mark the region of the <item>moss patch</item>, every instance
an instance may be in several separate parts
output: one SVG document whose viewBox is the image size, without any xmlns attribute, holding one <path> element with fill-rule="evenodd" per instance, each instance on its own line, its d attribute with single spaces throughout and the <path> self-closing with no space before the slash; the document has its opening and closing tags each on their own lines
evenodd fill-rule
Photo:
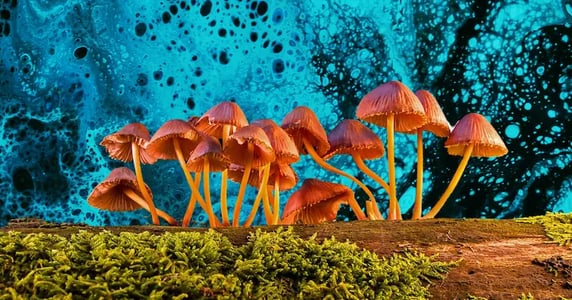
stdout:
<svg viewBox="0 0 572 300">
<path fill-rule="evenodd" d="M 572 213 L 547 213 L 546 215 L 540 216 L 528 217 L 524 218 L 516 219 L 517 222 L 529 223 L 534 224 L 541 224 L 544 228 L 547 236 L 557 243 L 562 246 L 566 246 L 570 247 L 572 239 Z"/>
<path fill-rule="evenodd" d="M 334 299 L 424 299 L 430 295 L 427 289 L 429 280 L 441 278 L 455 263 L 436 262 L 433 258 L 419 253 L 407 252 L 396 253 L 388 257 L 378 257 L 375 253 L 358 248 L 355 244 L 340 242 L 332 238 L 320 241 L 314 236 L 305 240 L 293 233 L 292 229 L 279 228 L 276 232 L 257 231 L 250 234 L 246 244 L 237 247 L 217 231 L 165 233 L 158 235 L 147 232 L 114 234 L 108 231 L 97 233 L 82 231 L 67 238 L 57 235 L 40 233 L 28 234 L 17 232 L 0 233 L 0 277 L 4 279 L 0 284 L 0 299 L 22 299 L 26 298 L 67 297 L 129 299 L 151 298 L 156 299 L 258 298 L 299 298 L 304 299 L 328 297 Z"/>
</svg>

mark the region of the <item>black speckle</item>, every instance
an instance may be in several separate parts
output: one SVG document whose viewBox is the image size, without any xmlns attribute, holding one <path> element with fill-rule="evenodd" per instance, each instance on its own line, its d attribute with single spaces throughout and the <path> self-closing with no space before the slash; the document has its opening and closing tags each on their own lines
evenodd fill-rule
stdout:
<svg viewBox="0 0 572 300">
<path fill-rule="evenodd" d="M 171 77 L 168 77 L 166 82 L 168 86 L 172 86 L 174 83 L 174 77 L 170 76 Z"/>
<path fill-rule="evenodd" d="M 22 167 L 17 167 L 12 173 L 12 177 L 13 185 L 16 190 L 20 192 L 28 190 L 33 190 L 34 188 L 34 183 L 31 175 L 27 169 Z"/>
<path fill-rule="evenodd" d="M 201 76 L 203 72 L 201 68 L 197 68 L 195 71 L 195 75 L 198 77 L 199 77 Z"/>
<path fill-rule="evenodd" d="M 268 4 L 266 2 L 262 1 L 259 3 L 258 4 L 257 9 L 257 13 L 262 16 L 263 15 L 268 11 Z"/>
<path fill-rule="evenodd" d="M 74 55 L 77 59 L 81 59 L 85 58 L 88 52 L 88 49 L 84 46 L 80 47 L 79 47 L 74 50 Z"/>
<path fill-rule="evenodd" d="M 221 51 L 221 53 L 219 55 L 219 62 L 224 65 L 228 64 L 229 62 L 229 58 L 227 52 L 223 51 Z"/>
<path fill-rule="evenodd" d="M 188 97 L 190 98 L 187 98 L 187 105 L 189 108 L 189 109 L 193 110 L 195 106 L 195 103 L 193 98 L 192 97 Z"/>
<path fill-rule="evenodd" d="M 172 5 L 169 7 L 169 11 L 174 15 L 176 15 L 178 12 L 178 7 L 176 5 Z"/>
<path fill-rule="evenodd" d="M 214 27 L 216 24 L 216 20 L 213 20 L 208 23 L 208 24 L 210 27 Z"/>
<path fill-rule="evenodd" d="M 10 27 L 10 23 L 5 23 L 4 26 L 3 33 L 5 36 L 9 36 L 10 34 L 11 29 Z"/>
<path fill-rule="evenodd" d="M 250 39 L 252 42 L 256 42 L 258 38 L 258 34 L 256 32 L 252 32 L 250 35 Z"/>
<path fill-rule="evenodd" d="M 162 15 L 162 19 L 163 23 L 167 24 L 168 23 L 171 21 L 171 14 L 168 12 L 164 12 Z"/>
<path fill-rule="evenodd" d="M 275 59 L 273 62 L 272 67 L 274 72 L 277 73 L 281 73 L 285 70 L 285 66 L 283 61 L 281 60 L 283 59 Z"/>
<path fill-rule="evenodd" d="M 238 17 L 234 17 L 233 15 L 232 20 L 233 24 L 237 27 L 240 27 L 241 23 L 239 18 Z"/>
<path fill-rule="evenodd" d="M 146 86 L 148 83 L 148 78 L 146 74 L 140 73 L 137 78 L 137 85 L 140 86 Z"/>
<path fill-rule="evenodd" d="M 223 28 L 219 29 L 218 33 L 220 37 L 225 37 L 227 34 L 227 30 Z"/>
<path fill-rule="evenodd" d="M 280 53 L 282 51 L 283 47 L 281 43 L 278 43 L 274 45 L 273 48 L 273 52 L 276 53 Z"/>
<path fill-rule="evenodd" d="M 77 216 L 81 213 L 81 209 L 75 209 L 73 210 L 72 210 L 71 214 L 75 216 Z"/>
<path fill-rule="evenodd" d="M 10 18 L 10 11 L 5 9 L 0 11 L 0 18 L 7 20 L 11 19 Z"/>
<path fill-rule="evenodd" d="M 163 76 L 163 72 L 159 70 L 154 72 L 153 73 L 153 78 L 156 80 L 161 80 Z"/>
<path fill-rule="evenodd" d="M 135 27 L 135 32 L 137 36 L 143 36 L 145 33 L 147 29 L 147 25 L 144 23 L 138 23 Z"/>
<path fill-rule="evenodd" d="M 210 0 L 206 0 L 208 1 L 204 2 L 200 9 L 200 13 L 202 16 L 206 16 L 210 14 L 212 7 L 212 2 Z"/>
<path fill-rule="evenodd" d="M 54 55 L 55 53 L 55 49 L 54 48 L 50 48 L 48 52 L 50 55 Z"/>
</svg>

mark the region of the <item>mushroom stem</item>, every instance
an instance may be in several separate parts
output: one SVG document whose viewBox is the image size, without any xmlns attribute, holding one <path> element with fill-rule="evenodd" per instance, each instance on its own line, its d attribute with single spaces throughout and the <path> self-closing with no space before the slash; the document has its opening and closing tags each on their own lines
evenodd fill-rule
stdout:
<svg viewBox="0 0 572 300">
<path fill-rule="evenodd" d="M 422 210 L 422 204 L 423 182 L 424 156 L 423 155 L 424 150 L 423 147 L 422 130 L 418 128 L 417 133 L 417 169 L 416 192 L 416 196 L 413 209 L 412 218 L 414 220 L 421 218 Z"/>
<path fill-rule="evenodd" d="M 150 208 L 147 203 L 147 201 L 140 196 L 133 190 L 129 188 L 123 188 L 123 193 L 129 198 L 134 201 L 139 205 L 146 210 L 150 212 Z M 174 226 L 178 226 L 179 225 L 177 221 L 172 217 L 165 212 L 159 209 L 156 209 L 157 215 L 162 218 L 170 225 Z"/>
<path fill-rule="evenodd" d="M 390 113 L 387 117 L 387 145 L 388 143 L 387 150 L 388 167 L 390 191 L 389 196 L 389 205 L 388 220 L 394 220 L 399 219 L 397 215 L 399 210 L 398 205 L 396 193 L 396 181 L 394 151 L 394 115 Z"/>
<path fill-rule="evenodd" d="M 254 150 L 254 144 L 248 142 L 247 149 L 247 160 L 242 178 L 239 189 L 236 202 L 234 209 L 232 224 L 235 228 L 239 226 L 240 211 L 245 193 L 246 188 L 252 167 L 253 156 Z"/>
<path fill-rule="evenodd" d="M 210 171 L 210 164 L 208 159 L 203 159 L 203 192 L 205 196 L 205 201 L 208 208 L 209 209 L 208 214 L 214 216 L 214 214 L 211 201 L 210 188 L 210 177 L 209 179 Z M 215 220 L 213 217 L 212 221 L 209 217 L 209 224 L 211 228 L 217 227 L 217 223 L 214 222 L 218 220 Z"/>
<path fill-rule="evenodd" d="M 222 171 L 221 178 L 221 206 L 220 211 L 221 209 L 222 225 L 225 226 L 230 226 L 229 215 L 228 217 L 227 198 L 227 190 L 228 174 L 228 170 L 226 169 Z M 223 125 L 222 132 L 222 143 L 223 147 L 230 134 L 231 125 Z"/>
<path fill-rule="evenodd" d="M 272 224 L 274 225 L 279 223 L 280 205 L 279 201 L 280 193 L 280 176 L 276 176 L 276 177 L 274 181 L 274 197 L 273 208 L 274 212 Z"/>
<path fill-rule="evenodd" d="M 345 177 L 351 180 L 363 189 L 363 190 L 370 198 L 370 200 L 374 199 L 372 192 L 359 180 L 353 176 L 327 163 L 324 159 L 319 156 L 313 147 L 305 137 L 303 137 L 303 142 L 306 149 L 314 161 L 323 168 L 329 171 L 334 173 Z M 349 200 L 350 206 L 356 215 L 358 220 L 363 220 L 367 219 L 356 200 L 353 198 Z"/>
<path fill-rule="evenodd" d="M 160 223 L 157 213 L 157 211 L 152 198 L 149 194 L 146 188 L 143 180 L 140 159 L 140 148 L 136 143 L 132 142 L 131 144 L 132 148 L 133 161 L 138 187 L 147 203 L 151 213 L 152 219 L 154 225 L 159 225 Z"/>
<path fill-rule="evenodd" d="M 447 188 L 441 197 L 427 214 L 420 219 L 425 219 L 434 218 L 443 206 L 455 188 L 464 172 L 464 171 L 471 156 L 474 146 L 474 144 L 468 144 L 464 151 L 463 157 L 452 179 Z"/>
<path fill-rule="evenodd" d="M 267 183 L 269 176 L 270 165 L 266 164 L 262 169 L 263 175 L 261 183 L 250 213 L 248 218 L 244 224 L 244 227 L 247 227 L 251 225 L 255 217 L 262 198 L 264 198 L 265 205 L 265 215 L 266 213 L 266 205 L 268 201 L 267 192 Z"/>
<path fill-rule="evenodd" d="M 182 227 L 188 227 L 192 218 L 196 204 L 197 199 L 195 193 L 191 193 L 191 194 L 187 208 L 182 222 Z M 201 176 L 200 173 L 196 173 L 195 176 L 194 182 L 197 187 L 200 185 L 200 180 Z"/>
<path fill-rule="evenodd" d="M 388 184 L 379 176 L 374 172 L 366 165 L 361 157 L 361 155 L 357 153 L 352 153 L 352 157 L 354 161 L 360 170 L 370 177 L 384 188 L 389 195 L 390 188 Z M 373 212 L 378 219 L 383 219 L 383 218 L 375 201 L 372 201 L 372 206 L 375 210 Z M 367 214 L 371 213 L 369 210 Z"/>
<path fill-rule="evenodd" d="M 204 209 L 208 216 L 210 222 L 211 218 L 215 222 L 217 221 L 216 217 L 211 213 L 206 204 L 197 187 L 191 177 L 188 169 L 178 140 L 177 139 L 173 139 L 174 148 L 176 153 L 177 158 L 183 171 L 188 184 L 190 188 L 192 193 L 196 194 L 196 198 L 200 206 Z"/>
</svg>

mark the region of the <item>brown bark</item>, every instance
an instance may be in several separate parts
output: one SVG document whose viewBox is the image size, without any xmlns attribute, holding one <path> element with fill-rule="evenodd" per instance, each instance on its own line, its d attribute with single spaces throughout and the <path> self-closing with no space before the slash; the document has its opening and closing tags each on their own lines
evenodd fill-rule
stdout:
<svg viewBox="0 0 572 300">
<path fill-rule="evenodd" d="M 490 299 L 517 299 L 522 295 L 532 295 L 536 299 L 560 299 L 560 297 L 572 297 L 572 279 L 561 273 L 556 276 L 546 270 L 539 262 L 558 257 L 559 261 L 572 262 L 572 252 L 569 248 L 555 244 L 547 238 L 541 225 L 520 223 L 510 220 L 470 219 L 465 220 L 436 219 L 416 221 L 370 221 L 342 222 L 317 225 L 295 226 L 295 232 L 304 238 L 316 234 L 320 238 L 333 236 L 342 241 L 349 240 L 380 255 L 386 255 L 406 249 L 417 250 L 429 255 L 438 254 L 437 260 L 448 261 L 462 259 L 458 267 L 451 270 L 444 280 L 432 283 L 431 290 L 434 299 L 467 299 L 468 295 L 483 297 Z M 136 232 L 145 231 L 156 232 L 187 230 L 202 231 L 206 229 L 150 226 L 114 227 L 93 227 L 61 224 L 33 223 L 27 221 L 19 223 L 12 222 L 8 227 L 0 228 L 0 231 L 16 230 L 24 232 L 42 232 L 69 235 L 79 229 L 99 231 L 104 229 L 116 232 L 129 231 Z M 218 228 L 217 230 L 229 238 L 233 243 L 241 244 L 246 242 L 248 234 L 254 228 Z M 264 226 L 261 230 L 273 230 L 274 226 Z"/>
</svg>

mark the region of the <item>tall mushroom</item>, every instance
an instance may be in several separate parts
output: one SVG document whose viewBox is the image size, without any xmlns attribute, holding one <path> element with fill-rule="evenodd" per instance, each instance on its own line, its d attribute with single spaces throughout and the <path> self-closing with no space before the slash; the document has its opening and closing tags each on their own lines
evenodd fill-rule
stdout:
<svg viewBox="0 0 572 300">
<path fill-rule="evenodd" d="M 451 131 L 451 126 L 434 96 L 428 90 L 420 90 L 415 93 L 422 104 L 427 118 L 427 123 L 416 130 L 417 140 L 417 166 L 416 195 L 412 215 L 412 219 L 419 219 L 422 214 L 422 202 L 423 184 L 424 160 L 423 131 L 427 131 L 432 133 L 439 137 L 443 138 L 448 137 Z"/>
<path fill-rule="evenodd" d="M 100 183 L 94 188 L 88 198 L 88 204 L 99 209 L 113 211 L 130 211 L 142 208 L 150 212 L 150 208 L 147 201 L 141 196 L 144 194 L 139 191 L 139 184 L 134 173 L 129 169 L 125 167 L 120 167 L 115 169 Z M 177 221 L 162 210 L 156 209 L 157 215 L 162 218 L 170 224 L 174 226 L 178 225 Z M 144 185 L 145 192 L 152 197 L 152 193 L 147 185 Z"/>
<path fill-rule="evenodd" d="M 153 224 L 159 225 L 159 220 L 155 206 L 151 196 L 147 191 L 143 178 L 141 168 L 141 163 L 146 164 L 153 164 L 157 160 L 146 152 L 145 145 L 150 139 L 150 134 L 147 128 L 142 123 L 130 123 L 115 133 L 108 135 L 101 141 L 100 145 L 104 146 L 110 157 L 125 162 L 133 161 L 138 188 L 140 190 L 150 209 Z"/>
<path fill-rule="evenodd" d="M 387 153 L 390 193 L 389 194 L 389 212 L 388 219 L 393 220 L 401 218 L 396 192 L 395 158 L 394 147 L 394 132 L 410 132 L 420 127 L 426 123 L 426 117 L 422 105 L 415 95 L 409 88 L 399 81 L 391 81 L 377 87 L 363 97 L 358 106 L 356 112 L 357 118 L 379 126 L 386 127 L 387 131 Z"/>
<path fill-rule="evenodd" d="M 220 172 L 228 169 L 229 161 L 222 151 L 222 148 L 218 140 L 211 136 L 203 135 L 202 140 L 196 147 L 190 156 L 187 162 L 187 166 L 190 171 L 197 173 L 197 178 L 202 171 L 203 177 L 203 191 L 206 204 L 209 209 L 211 214 L 213 214 L 213 209 L 210 194 L 210 172 Z M 188 225 L 193 213 L 195 204 L 196 202 L 194 197 L 189 203 L 182 223 L 183 227 L 189 226 Z M 215 228 L 218 224 L 213 224 L 209 225 Z"/>
<path fill-rule="evenodd" d="M 352 120 L 346 119 L 339 123 L 328 135 L 330 146 L 328 153 L 324 155 L 324 159 L 328 159 L 337 154 L 346 154 L 350 155 L 360 170 L 373 179 L 389 193 L 389 185 L 366 165 L 363 160 L 377 159 L 383 156 L 384 150 L 381 140 L 374 132 L 357 120 Z M 372 219 L 382 219 L 382 216 L 374 199 L 370 203 L 371 208 L 368 211 L 368 216 Z"/>
<path fill-rule="evenodd" d="M 234 209 L 233 216 L 232 225 L 236 227 L 239 226 L 241 208 L 251 170 L 253 168 L 264 167 L 275 160 L 275 154 L 267 135 L 261 128 L 254 126 L 246 126 L 238 129 L 228 138 L 224 146 L 223 151 L 227 156 L 231 162 L 246 167 L 241 181 Z M 261 184 L 266 186 L 266 183 Z"/>
<path fill-rule="evenodd" d="M 300 155 L 309 154 L 314 161 L 323 168 L 329 171 L 347 178 L 351 180 L 359 186 L 368 196 L 370 200 L 374 199 L 374 195 L 363 183 L 353 176 L 327 163 L 322 157 L 328 152 L 330 145 L 325 131 L 314 112 L 306 106 L 298 106 L 285 116 L 281 126 L 292 138 L 297 148 Z M 352 197 L 349 204 L 356 215 L 358 220 L 363 220 L 367 218 L 357 202 Z"/>
<path fill-rule="evenodd" d="M 284 208 L 282 220 L 282 224 L 317 224 L 326 222 L 335 221 L 340 204 L 347 204 L 355 200 L 353 191 L 349 188 L 343 185 L 314 179 L 306 179 L 300 188 L 291 195 Z"/>
<path fill-rule="evenodd" d="M 469 113 L 457 122 L 445 144 L 446 149 L 450 155 L 462 156 L 462 159 L 454 175 L 447 188 L 441 197 L 432 208 L 422 219 L 434 218 L 452 193 L 459 181 L 467 165 L 468 161 L 471 156 L 478 157 L 493 157 L 502 156 L 508 153 L 508 149 L 497 132 L 484 116 L 476 113 Z"/>
<path fill-rule="evenodd" d="M 198 119 L 194 120 L 197 129 L 213 137 L 221 139 L 223 148 L 229 136 L 234 133 L 237 129 L 248 125 L 248 121 L 243 111 L 235 102 L 225 101 L 213 106 Z M 230 225 L 227 207 L 227 187 L 228 175 L 227 170 L 223 170 L 221 176 L 221 210 L 222 224 L 226 226 Z"/>
<path fill-rule="evenodd" d="M 190 197 L 197 197 L 200 206 L 204 209 L 208 216 L 211 223 L 216 223 L 217 219 L 210 211 L 191 176 L 186 164 L 186 162 L 200 141 L 201 137 L 194 127 L 183 120 L 175 119 L 166 122 L 159 128 L 148 143 L 146 148 L 149 153 L 159 159 L 168 160 L 177 160 L 182 170 L 193 195 Z"/>
</svg>

